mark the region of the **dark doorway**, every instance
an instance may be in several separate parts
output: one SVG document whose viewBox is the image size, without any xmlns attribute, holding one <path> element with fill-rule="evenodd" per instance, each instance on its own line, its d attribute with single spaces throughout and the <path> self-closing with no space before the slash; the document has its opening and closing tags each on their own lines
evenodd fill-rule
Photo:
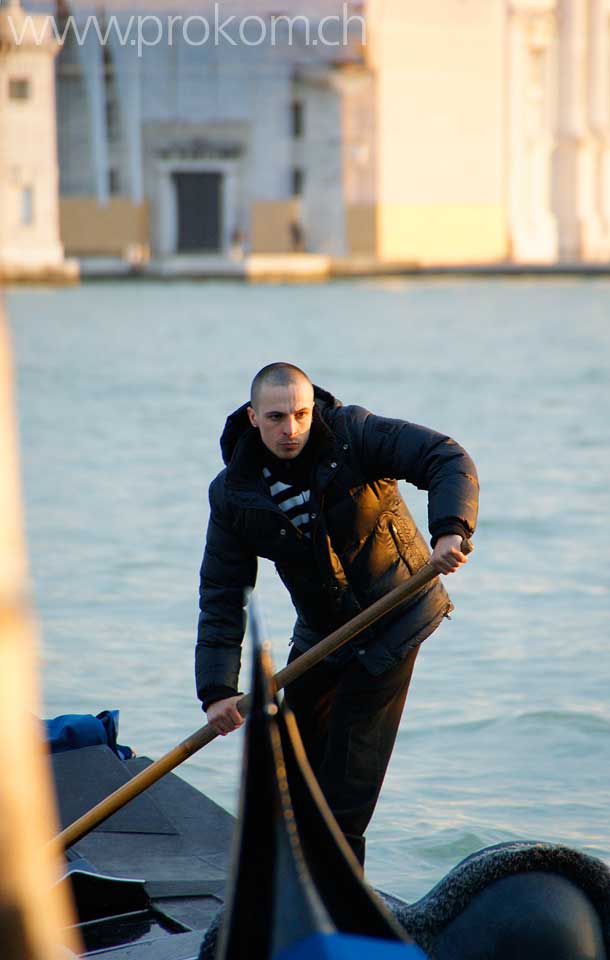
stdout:
<svg viewBox="0 0 610 960">
<path fill-rule="evenodd" d="M 176 189 L 178 220 L 177 252 L 190 252 L 199 251 L 218 252 L 221 247 L 221 217 L 220 213 L 222 173 L 201 173 L 179 172 L 173 174 Z"/>
</svg>

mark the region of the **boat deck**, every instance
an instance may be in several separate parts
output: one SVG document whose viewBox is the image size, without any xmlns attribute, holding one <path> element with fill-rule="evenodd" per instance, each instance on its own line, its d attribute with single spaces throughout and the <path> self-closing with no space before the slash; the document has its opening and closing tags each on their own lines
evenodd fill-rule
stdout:
<svg viewBox="0 0 610 960">
<path fill-rule="evenodd" d="M 145 915 L 134 909 L 131 927 L 125 922 L 125 937 L 129 942 L 121 946 L 105 942 L 103 924 L 98 920 L 91 922 L 87 946 L 101 960 L 183 960 L 197 956 L 203 933 L 223 902 L 234 818 L 214 802 L 174 774 L 169 774 L 123 808 L 67 851 L 68 868 L 75 869 L 82 857 L 95 873 L 113 877 L 139 880 L 152 908 Z M 55 754 L 52 758 L 62 829 L 152 762 L 147 757 L 122 762 L 104 745 Z"/>
</svg>

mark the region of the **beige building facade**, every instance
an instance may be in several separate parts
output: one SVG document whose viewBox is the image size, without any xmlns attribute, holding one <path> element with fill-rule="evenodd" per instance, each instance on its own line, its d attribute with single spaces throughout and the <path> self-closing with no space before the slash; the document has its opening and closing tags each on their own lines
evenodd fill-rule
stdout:
<svg viewBox="0 0 610 960">
<path fill-rule="evenodd" d="M 505 70 L 503 55 L 505 8 L 504 0 L 432 0 L 424 5 L 414 0 L 374 0 L 369 6 L 368 62 L 376 78 L 376 155 L 377 255 L 384 260 L 406 259 L 426 263 L 487 262 L 507 258 L 507 223 L 504 144 L 505 124 L 503 113 Z"/>
<path fill-rule="evenodd" d="M 610 180 L 610 3 L 606 0 L 429 0 L 369 0 L 367 59 L 376 78 L 377 170 L 376 184 L 377 252 L 381 259 L 411 258 L 422 263 L 461 263 L 505 261 L 516 263 L 605 262 L 610 261 L 609 202 Z"/>
<path fill-rule="evenodd" d="M 59 230 L 58 168 L 56 134 L 54 67 L 54 58 L 58 51 L 57 43 L 50 41 L 38 44 L 32 42 L 16 43 L 14 29 L 22 22 L 25 15 L 17 2 L 0 4 L 0 279 L 25 278 L 68 278 L 76 275 L 77 265 L 65 261 Z"/>
</svg>

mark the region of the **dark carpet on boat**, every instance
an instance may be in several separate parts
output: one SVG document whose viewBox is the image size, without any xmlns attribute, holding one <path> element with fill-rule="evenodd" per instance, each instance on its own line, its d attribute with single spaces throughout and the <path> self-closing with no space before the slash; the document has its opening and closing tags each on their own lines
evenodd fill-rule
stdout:
<svg viewBox="0 0 610 960">
<path fill-rule="evenodd" d="M 154 907 L 184 929 L 199 932 L 176 934 L 156 943 L 152 940 L 96 955 L 96 960 L 157 960 L 177 960 L 196 956 L 203 933 L 223 902 L 234 818 L 217 804 L 171 772 L 67 851 L 69 861 L 84 857 L 97 872 L 111 876 L 145 879 L 144 887 Z M 146 757 L 123 762 L 106 746 L 95 746 L 53 755 L 52 760 L 62 825 L 66 825 L 152 762 Z"/>
<path fill-rule="evenodd" d="M 98 872 L 113 876 L 146 879 L 145 888 L 155 907 L 186 931 L 160 940 L 153 939 L 97 954 L 97 960 L 186 960 L 197 956 L 202 939 L 201 960 L 213 960 L 235 818 L 178 776 L 170 773 L 68 851 L 68 859 L 86 858 Z M 473 907 L 504 881 L 529 874 L 535 889 L 544 887 L 544 875 L 566 880 L 565 887 L 573 886 L 593 908 L 593 927 L 598 924 L 601 947 L 593 956 L 610 956 L 610 871 L 603 861 L 565 846 L 532 842 L 516 842 L 483 849 L 462 861 L 423 898 L 412 904 L 404 904 L 389 896 L 387 904 L 402 925 L 431 957 L 454 958 L 447 938 Z M 150 763 L 145 757 L 123 763 L 104 745 L 54 755 L 52 759 L 63 826 L 73 820 Z M 562 915 L 556 921 L 568 930 L 571 917 Z"/>
</svg>

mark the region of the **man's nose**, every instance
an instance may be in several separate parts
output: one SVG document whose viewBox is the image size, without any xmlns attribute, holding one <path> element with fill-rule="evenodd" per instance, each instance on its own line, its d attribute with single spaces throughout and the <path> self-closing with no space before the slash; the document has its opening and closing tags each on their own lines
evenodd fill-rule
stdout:
<svg viewBox="0 0 610 960">
<path fill-rule="evenodd" d="M 293 436 L 297 431 L 297 421 L 295 417 L 287 417 L 285 423 L 285 431 L 288 436 Z"/>
</svg>

